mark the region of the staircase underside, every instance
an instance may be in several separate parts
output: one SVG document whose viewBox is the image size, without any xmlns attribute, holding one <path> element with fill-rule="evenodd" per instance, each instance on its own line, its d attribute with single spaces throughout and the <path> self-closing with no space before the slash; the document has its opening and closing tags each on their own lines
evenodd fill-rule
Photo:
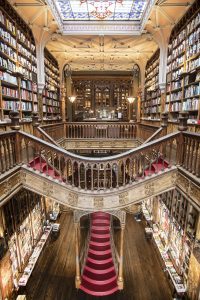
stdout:
<svg viewBox="0 0 200 300">
<path fill-rule="evenodd" d="M 66 184 L 45 174 L 23 165 L 23 166 L 16 168 L 9 174 L 0 175 L 0 202 L 4 201 L 9 197 L 11 193 L 14 193 L 22 187 L 44 196 L 48 197 L 60 203 L 73 208 L 81 210 L 95 211 L 99 210 L 104 211 L 123 208 L 139 202 L 151 196 L 155 196 L 168 190 L 175 189 L 178 170 L 176 167 L 167 168 L 163 171 L 150 175 L 131 184 L 128 184 L 119 188 L 113 188 L 109 190 L 104 190 L 86 191 Z"/>
</svg>

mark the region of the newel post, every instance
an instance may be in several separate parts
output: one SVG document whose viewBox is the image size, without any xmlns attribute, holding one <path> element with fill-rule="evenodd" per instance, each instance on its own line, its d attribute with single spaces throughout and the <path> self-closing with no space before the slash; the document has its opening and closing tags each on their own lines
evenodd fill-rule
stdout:
<svg viewBox="0 0 200 300">
<path fill-rule="evenodd" d="M 32 115 L 32 119 L 33 133 L 34 136 L 39 137 L 38 135 L 37 126 L 38 128 L 40 124 L 39 120 L 39 116 L 37 112 L 33 112 Z"/>
<path fill-rule="evenodd" d="M 168 120 L 168 113 L 162 113 L 161 116 L 161 125 L 163 134 L 161 135 L 163 136 L 167 134 Z"/>
<path fill-rule="evenodd" d="M 11 129 L 16 131 L 16 138 L 14 148 L 15 146 L 16 163 L 19 164 L 21 163 L 21 140 L 18 131 L 20 130 L 20 126 L 19 119 L 20 121 L 20 116 L 18 111 L 10 111 L 9 116 L 11 120 L 11 125 L 10 127 Z"/>
<path fill-rule="evenodd" d="M 76 256 L 76 272 L 75 285 L 77 289 L 79 289 L 81 282 L 80 268 L 80 264 L 79 247 L 79 223 L 75 223 L 74 226 L 75 224 L 75 240 Z"/>
<path fill-rule="evenodd" d="M 188 112 L 180 112 L 179 115 L 179 122 L 178 129 L 180 132 L 180 134 L 178 140 L 177 151 L 178 151 L 177 155 L 178 165 L 182 165 L 184 160 L 184 156 L 183 155 L 185 150 L 185 146 L 188 146 L 184 144 L 183 130 L 184 131 L 186 131 L 188 127 L 187 128 L 187 124 L 188 116 L 189 116 Z"/>
<path fill-rule="evenodd" d="M 17 111 L 10 111 L 9 116 L 11 120 L 11 126 L 10 126 L 12 130 L 14 130 L 19 131 L 20 129 L 19 118 L 20 120 L 19 112 Z"/>
<path fill-rule="evenodd" d="M 122 290 L 123 288 L 124 283 L 123 276 L 123 252 L 124 238 L 125 224 L 121 224 L 121 228 L 120 245 L 120 250 L 119 255 L 120 253 L 119 262 L 118 278 L 117 282 L 119 290 Z"/>
<path fill-rule="evenodd" d="M 178 129 L 180 131 L 186 131 L 188 127 L 187 124 L 188 119 L 189 117 L 189 113 L 187 112 L 180 112 L 179 115 L 178 120 L 179 118 L 179 122 Z"/>
</svg>

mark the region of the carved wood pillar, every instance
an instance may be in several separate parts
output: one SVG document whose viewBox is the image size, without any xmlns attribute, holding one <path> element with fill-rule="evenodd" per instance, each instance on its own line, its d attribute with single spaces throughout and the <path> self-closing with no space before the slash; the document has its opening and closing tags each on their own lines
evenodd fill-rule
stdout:
<svg viewBox="0 0 200 300">
<path fill-rule="evenodd" d="M 76 272 L 75 285 L 77 289 L 79 289 L 81 282 L 80 269 L 80 265 L 79 248 L 79 231 L 80 223 L 75 223 L 75 240 L 76 256 Z"/>
<path fill-rule="evenodd" d="M 123 251 L 124 239 L 124 235 L 125 225 L 123 224 L 121 224 L 121 228 L 120 245 L 120 253 L 119 251 L 120 255 L 119 267 L 118 276 L 118 280 L 117 282 L 119 290 L 122 290 L 123 288 Z"/>
</svg>

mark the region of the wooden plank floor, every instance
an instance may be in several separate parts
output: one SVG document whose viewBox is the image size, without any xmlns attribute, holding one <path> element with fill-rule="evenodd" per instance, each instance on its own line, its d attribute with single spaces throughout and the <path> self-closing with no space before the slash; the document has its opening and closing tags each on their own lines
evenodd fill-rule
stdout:
<svg viewBox="0 0 200 300">
<path fill-rule="evenodd" d="M 144 232 L 142 224 L 135 221 L 131 215 L 127 216 L 127 224 L 125 234 L 124 278 L 125 281 L 124 290 L 108 297 L 93 297 L 85 294 L 81 291 L 77 291 L 74 286 L 75 276 L 75 237 L 73 227 L 73 216 L 69 213 L 63 213 L 60 218 L 61 226 L 61 230 L 59 238 L 54 241 L 50 240 L 48 245 L 45 247 L 26 288 L 27 300 L 40 300 L 44 299 L 49 300 L 93 300 L 97 299 L 108 300 L 171 300 L 172 298 L 168 284 L 157 257 L 151 241 L 147 241 L 144 236 Z"/>
</svg>

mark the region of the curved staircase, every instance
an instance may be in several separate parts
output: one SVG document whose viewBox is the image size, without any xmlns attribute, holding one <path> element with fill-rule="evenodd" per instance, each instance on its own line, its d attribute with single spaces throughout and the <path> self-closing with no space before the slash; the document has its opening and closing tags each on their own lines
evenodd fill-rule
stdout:
<svg viewBox="0 0 200 300">
<path fill-rule="evenodd" d="M 55 179 L 66 182 L 66 179 L 59 175 L 59 173 L 56 169 L 54 166 L 54 168 L 42 158 L 37 157 L 35 158 L 29 162 L 28 166 L 34 169 L 35 170 L 40 171 L 40 173 L 43 173 Z M 167 161 L 162 159 L 163 158 L 160 158 L 156 161 L 155 161 L 148 165 L 144 171 L 144 177 L 149 176 L 156 173 L 160 172 L 160 171 L 165 169 L 168 168 L 169 165 Z M 78 174 L 74 174 L 74 177 L 77 179 Z"/>
<path fill-rule="evenodd" d="M 112 256 L 111 244 L 110 237 L 110 215 L 106 213 L 101 212 L 91 213 L 91 229 L 89 245 L 88 249 L 88 253 L 82 276 L 81 281 L 80 289 L 86 293 L 95 296 L 106 296 L 115 293 L 118 289 L 117 281 L 117 277 Z"/>
</svg>

